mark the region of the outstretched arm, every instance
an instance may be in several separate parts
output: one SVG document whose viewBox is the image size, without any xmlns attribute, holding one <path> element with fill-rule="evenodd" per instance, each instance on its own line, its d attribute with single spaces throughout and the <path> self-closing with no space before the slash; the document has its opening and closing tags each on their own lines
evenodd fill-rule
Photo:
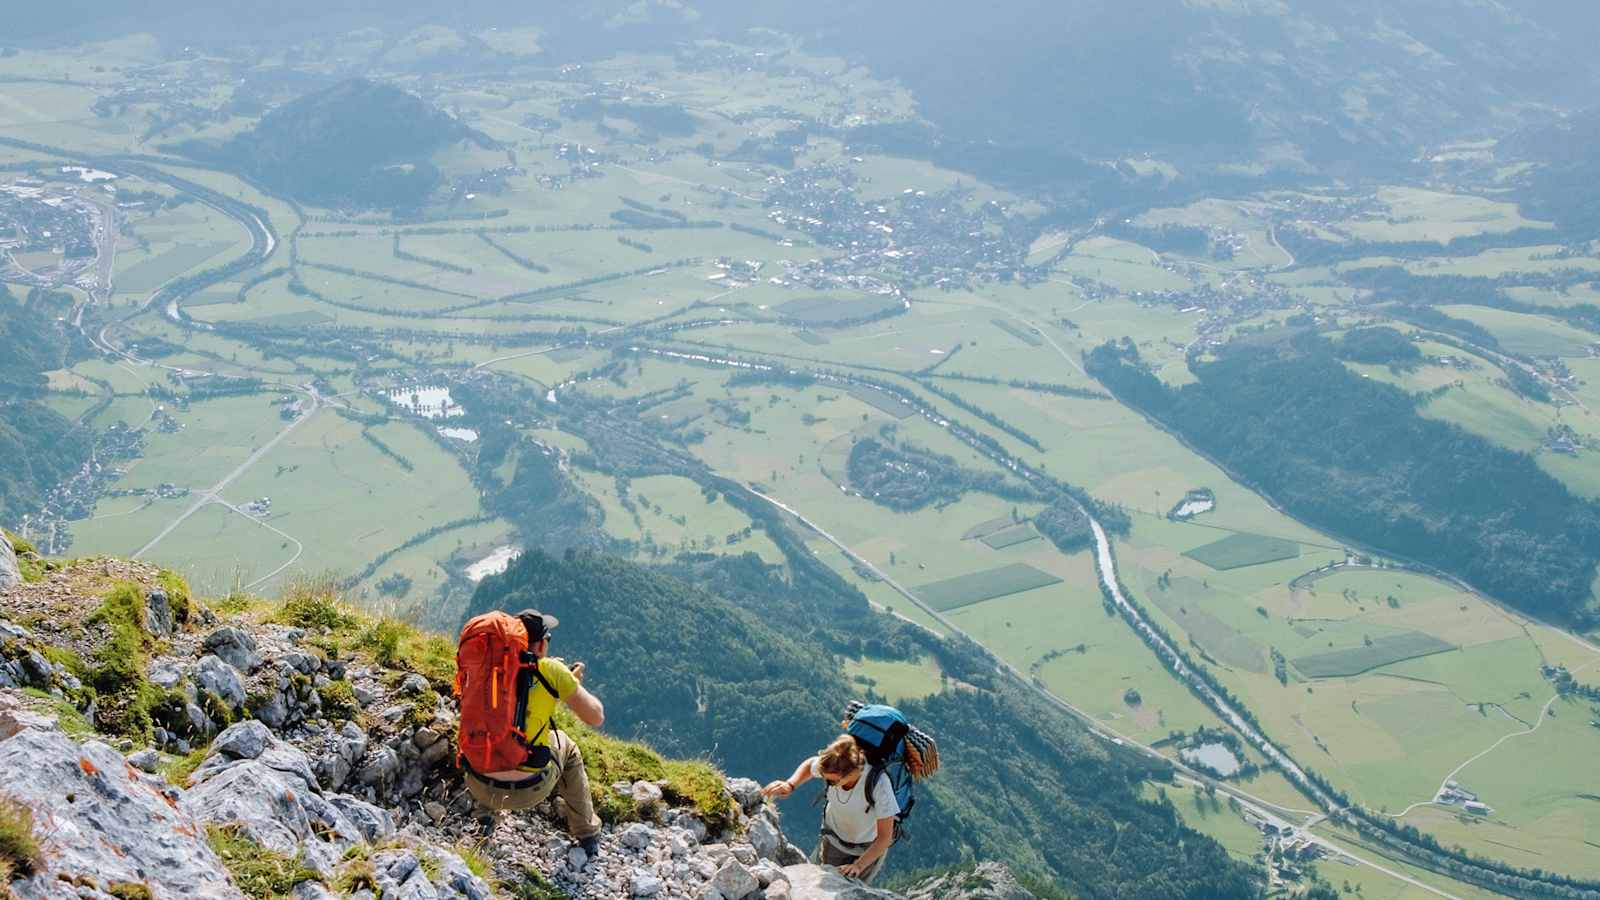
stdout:
<svg viewBox="0 0 1600 900">
<path fill-rule="evenodd" d="M 604 709 L 601 701 L 581 685 L 585 669 L 584 663 L 580 662 L 572 666 L 571 671 L 580 684 L 575 692 L 566 698 L 565 702 L 579 720 L 592 727 L 600 727 L 604 720 Z"/>
<path fill-rule="evenodd" d="M 795 788 L 811 779 L 813 767 L 818 757 L 812 756 L 801 763 L 789 779 L 780 781 L 773 781 L 763 788 L 762 792 L 765 797 L 782 799 L 791 795 Z"/>
</svg>

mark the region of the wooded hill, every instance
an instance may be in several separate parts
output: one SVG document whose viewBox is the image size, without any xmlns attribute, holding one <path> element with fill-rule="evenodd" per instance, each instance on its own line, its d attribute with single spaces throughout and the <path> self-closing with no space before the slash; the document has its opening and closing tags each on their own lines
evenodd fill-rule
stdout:
<svg viewBox="0 0 1600 900">
<path fill-rule="evenodd" d="M 1214 361 L 1191 363 L 1197 381 L 1174 390 L 1146 369 L 1131 341 L 1104 344 L 1088 354 L 1087 369 L 1122 401 L 1147 414 L 1314 527 L 1394 556 L 1428 565 L 1465 580 L 1506 603 L 1533 614 L 1579 625 L 1595 621 L 1591 590 L 1600 556 L 1600 505 L 1573 495 L 1528 455 L 1505 449 L 1454 425 L 1420 416 L 1415 398 L 1394 386 L 1363 378 L 1342 365 L 1328 340 L 1307 332 L 1275 345 L 1225 347 Z"/>
<path fill-rule="evenodd" d="M 40 290 L 31 291 L 27 304 L 17 300 L 8 289 L 0 285 L 0 523 L 16 525 L 24 515 L 38 510 L 52 487 L 79 467 L 88 456 L 93 436 L 87 429 L 75 429 L 70 421 L 35 400 L 47 384 L 43 372 L 64 367 L 72 349 L 69 334 L 55 319 L 64 312 L 58 308 L 56 296 Z M 66 298 L 66 309 L 70 311 L 70 298 Z"/>
<path fill-rule="evenodd" d="M 420 205 L 444 178 L 429 159 L 436 150 L 466 140 L 486 147 L 494 145 L 490 139 L 419 98 L 393 86 L 355 78 L 303 96 L 267 113 L 251 130 L 218 147 L 191 143 L 178 148 L 187 154 L 245 173 L 274 191 L 318 206 L 396 208 Z"/>
</svg>

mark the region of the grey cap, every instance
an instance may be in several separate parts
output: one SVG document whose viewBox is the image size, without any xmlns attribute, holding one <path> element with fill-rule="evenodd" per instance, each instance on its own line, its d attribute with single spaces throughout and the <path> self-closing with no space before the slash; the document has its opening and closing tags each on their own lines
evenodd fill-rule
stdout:
<svg viewBox="0 0 1600 900">
<path fill-rule="evenodd" d="M 540 640 L 559 625 L 559 620 L 554 615 L 543 613 L 535 609 L 528 608 L 516 613 L 517 617 L 523 621 L 529 633 L 529 641 L 535 641 Z"/>
</svg>

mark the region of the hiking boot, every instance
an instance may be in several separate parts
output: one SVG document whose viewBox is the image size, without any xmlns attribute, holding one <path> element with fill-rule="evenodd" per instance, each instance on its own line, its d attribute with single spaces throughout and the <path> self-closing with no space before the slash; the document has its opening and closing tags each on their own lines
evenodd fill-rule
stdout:
<svg viewBox="0 0 1600 900">
<path fill-rule="evenodd" d="M 597 857 L 600 846 L 600 836 L 597 834 L 583 838 L 578 841 L 578 845 L 585 853 L 589 859 L 593 859 Z"/>
</svg>

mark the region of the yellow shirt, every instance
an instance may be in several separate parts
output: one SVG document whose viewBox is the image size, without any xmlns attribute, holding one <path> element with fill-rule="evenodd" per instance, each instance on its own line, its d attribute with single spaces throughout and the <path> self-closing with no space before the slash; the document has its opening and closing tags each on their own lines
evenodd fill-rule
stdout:
<svg viewBox="0 0 1600 900">
<path fill-rule="evenodd" d="M 554 696 L 535 678 L 531 683 L 528 694 L 527 712 L 524 728 L 529 737 L 538 736 L 532 743 L 547 747 L 551 747 L 551 729 L 547 727 L 558 703 L 567 699 L 578 690 L 579 683 L 565 663 L 555 658 L 541 658 L 538 663 L 540 672 L 558 695 Z"/>
</svg>

